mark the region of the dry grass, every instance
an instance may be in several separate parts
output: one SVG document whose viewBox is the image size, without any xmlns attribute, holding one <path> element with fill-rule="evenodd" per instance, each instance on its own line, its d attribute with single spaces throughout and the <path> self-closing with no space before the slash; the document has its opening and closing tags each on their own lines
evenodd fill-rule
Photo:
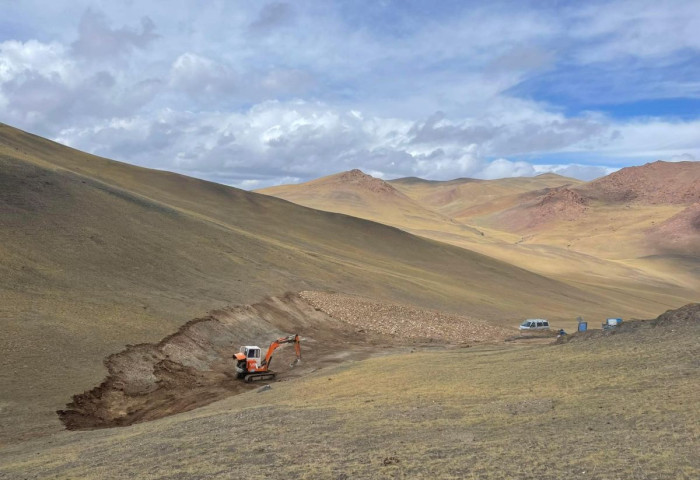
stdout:
<svg viewBox="0 0 700 480">
<path fill-rule="evenodd" d="M 452 350 L 436 349 L 372 359 L 320 371 L 302 379 L 274 384 L 271 391 L 247 393 L 174 417 L 122 429 L 60 434 L 0 451 L 0 478 L 241 478 L 404 478 L 553 479 L 568 478 L 605 479 L 693 479 L 700 475 L 700 462 L 697 456 L 698 423 L 698 324 L 689 322 L 555 346 L 491 347 Z"/>
<path fill-rule="evenodd" d="M 472 252 L 409 235 L 397 229 L 346 216 L 307 209 L 276 199 L 174 174 L 135 167 L 82 153 L 0 124 L 0 321 L 4 329 L 0 341 L 0 444 L 53 431 L 61 428 L 53 412 L 66 404 L 72 395 L 97 385 L 105 375 L 102 359 L 130 344 L 158 341 L 191 319 L 227 305 L 255 303 L 265 296 L 304 290 L 329 290 L 366 296 L 380 301 L 415 305 L 511 326 L 524 315 L 572 318 L 579 314 L 605 316 L 608 300 Z"/>
<path fill-rule="evenodd" d="M 375 191 L 367 186 L 380 181 L 367 176 L 365 185 L 361 182 L 338 182 L 347 173 L 326 177 L 303 184 L 272 187 L 261 192 L 325 211 L 340 212 L 394 226 L 413 234 L 469 249 L 569 284 L 596 296 L 605 296 L 609 305 L 625 311 L 625 315 L 640 317 L 657 314 L 655 305 L 671 308 L 697 299 L 700 282 L 695 261 L 657 256 L 653 262 L 645 261 L 646 256 L 659 254 L 659 246 L 649 240 L 647 230 L 683 210 L 683 205 L 613 204 L 594 201 L 584 215 L 574 220 L 555 220 L 523 231 L 499 219 L 501 213 L 537 196 L 545 189 L 566 185 L 581 186 L 583 182 L 556 175 L 542 175 L 531 178 L 514 178 L 486 181 L 464 179 L 445 182 L 433 182 L 416 179 L 405 179 L 388 182 L 403 195 Z M 527 211 L 520 211 L 515 218 L 527 215 Z M 483 235 L 474 235 L 475 226 Z"/>
</svg>

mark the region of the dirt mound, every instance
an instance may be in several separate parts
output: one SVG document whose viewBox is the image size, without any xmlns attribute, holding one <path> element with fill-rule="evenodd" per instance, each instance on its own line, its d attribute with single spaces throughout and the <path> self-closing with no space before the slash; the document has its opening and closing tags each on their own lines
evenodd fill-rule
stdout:
<svg viewBox="0 0 700 480">
<path fill-rule="evenodd" d="M 618 327 L 608 330 L 600 330 L 594 329 L 583 332 L 577 332 L 573 334 L 558 338 L 555 343 L 560 344 L 574 342 L 587 341 L 619 335 L 627 335 L 632 334 L 644 336 L 648 334 L 652 337 L 658 337 L 661 333 L 657 330 L 652 333 L 652 330 L 659 328 L 663 331 L 673 332 L 670 327 L 688 327 L 697 329 L 700 325 L 700 303 L 692 303 L 675 310 L 669 310 L 655 319 L 651 320 L 633 320 L 624 322 Z"/>
<path fill-rule="evenodd" d="M 625 168 L 589 183 L 582 189 L 587 196 L 601 200 L 612 202 L 634 202 L 650 204 L 690 204 L 700 201 L 700 162 L 668 162 L 658 161 L 641 166 Z"/>
<path fill-rule="evenodd" d="M 655 319 L 650 321 L 651 326 L 663 326 L 681 323 L 700 324 L 700 303 L 693 303 L 675 310 L 669 310 Z"/>
<path fill-rule="evenodd" d="M 334 318 L 341 320 L 359 328 L 363 331 L 367 331 L 390 335 L 406 339 L 420 339 L 439 340 L 452 343 L 499 342 L 513 335 L 513 330 L 489 325 L 467 316 L 461 316 L 404 305 L 381 303 L 355 296 L 334 293 L 314 292 L 301 292 L 300 296 L 306 300 L 316 308 Z"/>
<path fill-rule="evenodd" d="M 498 341 L 513 333 L 505 329 L 494 327 L 463 317 L 398 305 L 384 304 L 346 295 L 311 292 L 288 294 L 281 298 L 272 297 L 254 305 L 234 307 L 213 311 L 209 316 L 189 321 L 175 333 L 154 344 L 133 345 L 105 359 L 108 376 L 98 387 L 75 396 L 66 409 L 57 412 L 67 429 L 85 429 L 129 425 L 193 409 L 231 395 L 255 388 L 237 379 L 232 355 L 243 345 L 259 345 L 264 348 L 273 340 L 287 334 L 297 333 L 302 336 L 302 364 L 292 370 L 289 364 L 295 357 L 291 349 L 280 349 L 275 353 L 273 368 L 282 379 L 298 376 L 332 363 L 369 356 L 379 346 L 384 348 L 433 341 L 454 343 Z"/>
<path fill-rule="evenodd" d="M 275 355 L 273 367 L 281 376 L 298 375 L 332 361 L 338 352 L 338 344 L 360 356 L 364 345 L 372 345 L 378 338 L 355 332 L 353 328 L 315 309 L 297 295 L 289 294 L 282 298 L 269 298 L 257 304 L 213 311 L 209 316 L 193 320 L 182 326 L 176 333 L 165 338 L 156 344 L 142 344 L 129 346 L 123 351 L 108 357 L 105 361 L 109 374 L 100 386 L 76 396 L 65 410 L 58 411 L 59 416 L 68 429 L 96 428 L 127 425 L 189 410 L 254 387 L 246 384 L 235 378 L 235 366 L 232 356 L 242 345 L 259 345 L 265 347 L 274 339 L 289 333 L 299 333 L 303 339 L 303 365 L 291 373 L 288 365 L 295 355 L 290 350 L 280 349 Z"/>
<path fill-rule="evenodd" d="M 667 220 L 647 230 L 648 240 L 658 248 L 668 252 L 678 252 L 686 254 L 700 255 L 700 201 L 688 207 Z"/>
</svg>

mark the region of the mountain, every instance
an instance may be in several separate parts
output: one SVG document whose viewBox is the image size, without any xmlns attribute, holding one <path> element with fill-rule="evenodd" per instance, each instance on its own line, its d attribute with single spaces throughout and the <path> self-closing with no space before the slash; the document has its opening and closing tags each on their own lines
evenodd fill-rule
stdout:
<svg viewBox="0 0 700 480">
<path fill-rule="evenodd" d="M 62 428 L 54 412 L 64 407 L 73 395 L 98 385 L 106 375 L 103 359 L 130 344 L 159 341 L 192 319 L 231 305 L 255 303 L 268 296 L 303 290 L 335 291 L 392 303 L 450 312 L 510 328 L 525 315 L 540 315 L 570 321 L 577 315 L 604 316 L 611 308 L 622 314 L 639 316 L 665 308 L 657 300 L 610 299 L 467 250 L 421 238 L 395 228 L 349 216 L 305 208 L 286 201 L 172 173 L 146 169 L 90 155 L 0 124 L 0 312 L 2 364 L 0 375 L 0 442 L 39 435 Z M 418 208 L 402 195 L 370 181 L 372 195 L 395 199 L 407 208 Z"/>
<path fill-rule="evenodd" d="M 401 215 L 395 193 L 390 197 L 378 198 L 365 194 L 361 206 L 333 193 L 357 188 L 344 174 L 302 184 L 277 187 L 265 191 L 322 210 L 343 212 L 391 225 L 422 236 L 449 243 L 496 258 L 597 294 L 605 294 L 614 303 L 636 296 L 671 306 L 694 300 L 700 285 L 695 261 L 688 257 L 696 251 L 697 238 L 692 227 L 692 214 L 682 215 L 667 227 L 679 232 L 672 246 L 650 227 L 662 224 L 681 212 L 698 195 L 697 162 L 658 163 L 624 169 L 609 176 L 587 183 L 553 174 L 545 174 L 534 177 L 493 180 L 458 179 L 447 181 L 432 181 L 411 177 L 384 182 L 412 200 L 411 215 Z M 431 217 L 428 212 L 434 212 L 430 228 L 417 228 L 417 220 Z M 455 224 L 470 228 L 467 235 L 454 229 Z M 481 235 L 470 235 L 475 228 Z"/>
<path fill-rule="evenodd" d="M 700 201 L 700 162 L 671 162 L 657 161 L 641 166 L 624 168 L 609 175 L 593 181 L 585 185 L 582 190 L 587 197 L 611 203 L 633 203 L 675 205 L 689 205 Z"/>
<path fill-rule="evenodd" d="M 700 202 L 687 207 L 677 214 L 662 222 L 649 228 L 647 231 L 649 241 L 652 243 L 654 250 L 665 253 L 678 254 L 688 254 L 700 257 Z"/>
<path fill-rule="evenodd" d="M 550 173 L 531 177 L 521 177 L 492 180 L 458 179 L 447 181 L 419 181 L 409 178 L 388 181 L 399 190 L 419 203 L 444 214 L 466 222 L 473 216 L 487 212 L 501 210 L 516 203 L 520 194 L 550 188 L 580 185 L 582 181 Z"/>
<path fill-rule="evenodd" d="M 700 238 L 695 238 L 693 205 L 700 202 L 700 162 L 668 162 L 659 161 L 641 166 L 624 168 L 607 176 L 576 187 L 564 187 L 521 194 L 516 206 L 474 220 L 477 224 L 541 239 L 546 236 L 552 241 L 559 235 L 559 243 L 576 244 L 580 250 L 608 258 L 630 258 L 663 253 L 668 243 L 661 238 L 666 233 L 676 238 L 677 245 L 685 245 L 687 252 L 696 251 Z M 626 239 L 618 238 L 623 231 Z"/>
</svg>

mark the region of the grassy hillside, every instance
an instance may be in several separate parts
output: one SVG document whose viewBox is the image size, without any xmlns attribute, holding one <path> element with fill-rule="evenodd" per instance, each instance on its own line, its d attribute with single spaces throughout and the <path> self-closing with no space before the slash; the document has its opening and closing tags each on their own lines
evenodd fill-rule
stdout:
<svg viewBox="0 0 700 480">
<path fill-rule="evenodd" d="M 416 178 L 405 178 L 384 182 L 356 171 L 334 175 L 302 184 L 273 187 L 262 192 L 318 209 L 346 213 L 397 227 L 414 234 L 472 250 L 577 287 L 595 296 L 605 296 L 608 303 L 623 311 L 640 307 L 652 313 L 698 299 L 700 278 L 696 273 L 700 234 L 696 208 L 683 205 L 700 194 L 700 185 L 694 179 L 700 164 L 668 164 L 657 162 L 651 166 L 657 175 L 647 174 L 644 167 L 620 172 L 590 184 L 553 174 L 532 177 L 491 180 L 459 179 L 448 181 L 428 181 Z M 598 198 L 616 197 L 635 198 L 635 203 L 604 202 Z M 680 193 L 674 196 L 673 186 L 681 175 L 676 170 L 686 175 Z M 647 195 L 653 202 L 641 202 L 646 188 L 654 192 Z M 611 193 L 615 187 L 623 193 L 616 196 Z M 651 304 L 662 306 L 657 311 Z"/>
<path fill-rule="evenodd" d="M 605 479 L 691 479 L 700 476 L 698 446 L 700 406 L 697 401 L 699 376 L 697 366 L 700 305 L 693 305 L 653 322 L 629 323 L 615 333 L 604 335 L 599 331 L 573 337 L 568 343 L 514 348 L 427 349 L 401 355 L 385 356 L 321 370 L 304 378 L 274 384 L 269 391 L 245 393 L 184 414 L 124 428 L 83 432 L 64 432 L 0 451 L 0 475 L 12 478 L 275 478 L 468 478 L 491 479 L 513 478 L 539 480 L 568 478 Z"/>
<path fill-rule="evenodd" d="M 445 215 L 467 221 L 472 216 L 477 213 L 500 210 L 516 203 L 518 194 L 550 188 L 579 185 L 583 183 L 579 180 L 550 173 L 531 177 L 506 178 L 493 180 L 461 179 L 449 181 L 436 182 L 416 181 L 418 179 L 399 179 L 388 182 L 393 186 L 422 205 L 426 205 Z"/>
<path fill-rule="evenodd" d="M 336 212 L 370 220 L 400 228 L 411 233 L 439 240 L 441 235 L 453 235 L 471 241 L 481 241 L 481 232 L 467 224 L 461 223 L 439 212 L 428 205 L 424 205 L 405 194 L 390 183 L 365 174 L 358 169 L 321 178 L 298 185 L 283 185 L 261 189 L 256 192 L 287 200 L 294 203 L 319 210 Z"/>
<path fill-rule="evenodd" d="M 53 411 L 63 407 L 70 397 L 99 383 L 105 375 L 102 359 L 131 343 L 158 341 L 188 320 L 225 305 L 253 303 L 265 296 L 303 290 L 331 290 L 458 313 L 510 326 L 527 314 L 569 319 L 577 315 L 604 316 L 612 308 L 607 299 L 466 250 L 415 237 L 403 231 L 351 217 L 308 209 L 285 201 L 179 175 L 140 168 L 92 156 L 0 124 L 0 310 L 2 365 L 0 372 L 0 443 L 10 438 L 34 436 L 60 427 Z M 637 316 L 664 309 L 656 303 L 643 301 L 614 306 L 616 312 Z"/>
</svg>

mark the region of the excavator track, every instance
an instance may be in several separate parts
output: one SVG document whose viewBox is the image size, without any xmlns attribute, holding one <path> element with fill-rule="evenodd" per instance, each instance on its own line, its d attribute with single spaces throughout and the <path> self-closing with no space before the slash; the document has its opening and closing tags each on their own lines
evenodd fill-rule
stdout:
<svg viewBox="0 0 700 480">
<path fill-rule="evenodd" d="M 253 373 L 245 375 L 244 380 L 246 383 L 250 383 L 258 381 L 271 380 L 275 379 L 276 373 L 274 372 L 262 372 L 260 373 Z"/>
</svg>

